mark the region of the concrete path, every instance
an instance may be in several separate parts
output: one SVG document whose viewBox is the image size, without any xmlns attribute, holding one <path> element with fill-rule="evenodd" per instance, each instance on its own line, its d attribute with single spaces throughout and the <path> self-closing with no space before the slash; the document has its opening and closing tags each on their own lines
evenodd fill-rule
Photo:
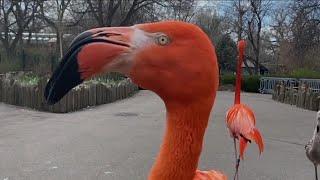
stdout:
<svg viewBox="0 0 320 180">
<path fill-rule="evenodd" d="M 78 180 L 87 179 L 126 180 L 145 179 L 158 151 L 164 128 L 165 110 L 162 101 L 154 94 L 149 91 L 141 91 L 133 97 L 113 103 L 73 113 L 63 114 L 44 113 L 7 105 L 0 103 L 0 180 L 63 180 L 68 179 Z M 280 103 L 274 102 L 269 95 L 243 94 L 243 101 L 251 106 L 257 114 L 257 124 L 264 136 L 266 149 L 260 158 L 255 144 L 250 145 L 245 159 L 240 168 L 240 180 L 309 180 L 313 179 L 313 165 L 305 158 L 304 143 L 311 137 L 315 121 L 316 113 Z M 201 158 L 200 169 L 218 169 L 224 171 L 232 180 L 233 166 L 233 143 L 226 129 L 224 119 L 226 110 L 233 102 L 233 92 L 219 92 L 206 135 L 205 145 Z"/>
</svg>

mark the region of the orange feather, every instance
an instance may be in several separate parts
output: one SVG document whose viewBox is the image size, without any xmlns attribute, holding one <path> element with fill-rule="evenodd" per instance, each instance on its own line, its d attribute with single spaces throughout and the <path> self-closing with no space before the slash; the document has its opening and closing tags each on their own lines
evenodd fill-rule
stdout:
<svg viewBox="0 0 320 180">
<path fill-rule="evenodd" d="M 196 174 L 193 180 L 227 180 L 227 177 L 223 174 L 221 172 L 212 170 L 210 171 L 201 171 L 198 170 L 197 169 Z"/>
</svg>

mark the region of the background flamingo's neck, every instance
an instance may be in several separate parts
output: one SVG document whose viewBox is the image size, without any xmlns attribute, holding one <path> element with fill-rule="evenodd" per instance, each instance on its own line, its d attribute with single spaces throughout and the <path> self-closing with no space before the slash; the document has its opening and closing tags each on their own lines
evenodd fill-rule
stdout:
<svg viewBox="0 0 320 180">
<path fill-rule="evenodd" d="M 244 43 L 242 47 L 241 46 L 239 43 L 238 51 L 239 50 L 237 66 L 236 73 L 236 82 L 235 93 L 235 97 L 234 104 L 240 104 L 241 101 L 240 100 L 241 85 L 242 79 L 242 65 L 244 57 Z"/>
<path fill-rule="evenodd" d="M 167 125 L 164 140 L 161 146 L 160 152 L 152 169 L 149 178 L 151 180 L 163 180 L 167 179 L 184 180 L 192 180 L 195 174 L 199 158 L 202 148 L 203 139 L 212 105 L 212 102 L 202 104 L 181 106 L 167 106 Z"/>
</svg>

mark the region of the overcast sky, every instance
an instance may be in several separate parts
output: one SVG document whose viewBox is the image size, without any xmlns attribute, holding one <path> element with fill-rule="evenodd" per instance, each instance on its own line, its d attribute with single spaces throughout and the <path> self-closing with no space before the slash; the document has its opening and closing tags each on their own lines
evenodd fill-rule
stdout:
<svg viewBox="0 0 320 180">
<path fill-rule="evenodd" d="M 205 8 L 204 7 L 212 9 L 212 11 L 214 11 L 220 15 L 224 15 L 226 8 L 232 6 L 233 1 L 231 0 L 198 0 L 197 6 L 201 8 Z M 271 0 L 272 9 L 285 6 L 289 4 L 290 2 L 290 0 Z M 268 17 L 264 18 L 264 26 L 268 26 L 271 24 L 272 24 L 270 16 L 266 16 Z M 272 15 L 272 11 L 271 9 L 271 13 Z"/>
</svg>

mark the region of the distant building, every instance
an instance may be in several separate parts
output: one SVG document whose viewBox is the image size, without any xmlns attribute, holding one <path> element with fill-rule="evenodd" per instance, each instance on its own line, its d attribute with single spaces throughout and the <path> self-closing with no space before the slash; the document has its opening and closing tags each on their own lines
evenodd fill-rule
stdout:
<svg viewBox="0 0 320 180">
<path fill-rule="evenodd" d="M 254 73 L 255 68 L 255 64 L 253 63 L 249 60 L 245 60 L 248 66 L 247 67 L 243 61 L 242 65 L 243 73 L 245 74 L 249 74 L 250 69 L 252 73 L 253 71 Z M 259 71 L 260 75 L 264 75 L 269 73 L 269 69 L 263 65 L 261 64 L 259 64 Z"/>
<path fill-rule="evenodd" d="M 47 44 L 55 43 L 57 39 L 56 38 L 56 34 L 54 33 L 23 33 L 22 36 L 22 40 L 24 41 L 28 41 L 32 44 L 38 44 L 49 43 Z M 12 39 L 16 38 L 15 37 L 15 34 L 13 33 L 9 33 L 9 37 Z M 72 35 L 70 34 L 64 34 L 63 38 L 67 38 Z M 4 37 L 4 32 L 3 33 L 2 31 L 1 36 Z"/>
</svg>

